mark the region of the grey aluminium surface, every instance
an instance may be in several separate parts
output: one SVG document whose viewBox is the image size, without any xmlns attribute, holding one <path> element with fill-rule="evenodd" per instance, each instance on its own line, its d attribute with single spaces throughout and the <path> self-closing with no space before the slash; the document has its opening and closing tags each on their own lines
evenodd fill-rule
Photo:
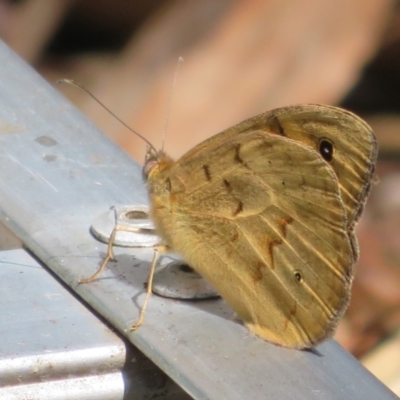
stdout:
<svg viewBox="0 0 400 400">
<path fill-rule="evenodd" d="M 0 331 L 0 399 L 5 400 L 27 399 L 34 400 L 45 400 L 49 399 L 68 400 L 96 399 L 107 400 L 139 399 L 160 397 L 172 400 L 189 398 L 184 393 L 141 353 L 123 340 L 94 315 L 28 253 L 22 249 L 0 251 L 0 280 L 1 284 L 0 309 L 1 320 Z"/>
<path fill-rule="evenodd" d="M 151 297 L 144 324 L 135 333 L 128 330 L 136 318 L 144 296 L 144 285 L 153 251 L 149 249 L 117 249 L 117 263 L 111 263 L 102 277 L 91 284 L 81 285 L 77 284 L 79 277 L 91 275 L 97 268 L 106 250 L 106 245 L 98 242 L 90 235 L 89 228 L 93 220 L 113 205 L 147 203 L 147 197 L 141 178 L 140 167 L 107 139 L 53 88 L 22 62 L 5 45 L 0 45 L 0 218 L 44 264 L 52 270 L 149 358 L 196 399 L 258 399 L 269 398 L 302 399 L 382 399 L 397 398 L 332 339 L 312 351 L 296 351 L 280 348 L 252 337 L 244 327 L 232 318 L 232 312 L 221 300 L 190 302 L 170 300 L 155 296 Z"/>
</svg>

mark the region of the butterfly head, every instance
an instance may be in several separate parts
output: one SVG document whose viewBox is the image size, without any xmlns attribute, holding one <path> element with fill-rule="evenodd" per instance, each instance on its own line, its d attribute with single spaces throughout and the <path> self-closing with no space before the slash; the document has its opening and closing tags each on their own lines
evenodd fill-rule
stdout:
<svg viewBox="0 0 400 400">
<path fill-rule="evenodd" d="M 157 168 L 159 162 L 160 152 L 155 149 L 152 147 L 148 147 L 145 157 L 145 160 L 142 172 L 143 179 L 146 183 L 152 171 L 156 168 Z"/>
<path fill-rule="evenodd" d="M 144 166 L 142 172 L 144 181 L 148 183 L 159 178 L 163 175 L 168 174 L 169 168 L 175 163 L 169 156 L 168 157 L 162 149 L 158 151 L 152 147 L 149 147 L 146 153 Z"/>
</svg>

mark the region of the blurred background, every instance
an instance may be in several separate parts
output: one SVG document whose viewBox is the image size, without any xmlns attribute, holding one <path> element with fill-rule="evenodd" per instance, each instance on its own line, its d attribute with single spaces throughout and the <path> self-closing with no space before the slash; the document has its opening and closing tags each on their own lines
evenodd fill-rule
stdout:
<svg viewBox="0 0 400 400">
<path fill-rule="evenodd" d="M 380 147 L 376 184 L 373 188 L 366 210 L 357 229 L 361 249 L 350 307 L 337 332 L 336 339 L 400 396 L 400 2 L 393 0 L 251 0 L 246 1 L 220 0 L 186 1 L 174 0 L 0 0 L 0 37 L 53 85 L 59 78 L 72 78 L 81 83 L 130 126 L 144 135 L 159 149 L 168 114 L 169 119 L 165 147 L 170 155 L 177 157 L 202 140 L 249 117 L 273 108 L 301 103 L 322 103 L 340 105 L 360 115 L 374 128 Z M 142 164 L 146 146 L 83 92 L 71 87 L 57 87 L 108 135 Z M 183 57 L 172 99 L 170 94 L 179 55 Z"/>
</svg>

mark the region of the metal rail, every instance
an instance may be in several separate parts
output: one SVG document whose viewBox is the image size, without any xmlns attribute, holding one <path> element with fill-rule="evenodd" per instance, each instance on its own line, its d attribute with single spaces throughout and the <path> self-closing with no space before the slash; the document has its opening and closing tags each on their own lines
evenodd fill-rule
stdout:
<svg viewBox="0 0 400 400">
<path fill-rule="evenodd" d="M 296 351 L 280 348 L 251 336 L 245 328 L 232 319 L 232 311 L 221 300 L 192 302 L 174 301 L 152 295 L 144 323 L 135 333 L 127 330 L 135 320 L 144 297 L 144 286 L 152 253 L 151 249 L 121 249 L 117 251 L 117 263 L 111 265 L 100 279 L 90 284 L 78 285 L 78 279 L 92 274 L 97 268 L 107 247 L 95 240 L 88 231 L 93 219 L 114 205 L 147 203 L 147 198 L 139 166 L 106 138 L 51 86 L 13 54 L 5 45 L 0 44 L 0 220 L 21 239 L 25 246 L 104 318 L 195 399 L 262 399 L 266 398 L 303 399 L 391 399 L 398 398 L 369 373 L 350 355 L 332 340 L 311 351 Z"/>
<path fill-rule="evenodd" d="M 125 342 L 80 302 L 50 273 L 23 249 L 0 251 L 0 284 L 1 288 L 0 307 L 1 322 L 0 331 L 0 399 L 5 400 L 27 399 L 34 400 L 75 400 L 90 399 L 113 400 L 159 398 L 171 400 L 186 400 L 190 398 L 147 358 L 129 343 Z"/>
</svg>

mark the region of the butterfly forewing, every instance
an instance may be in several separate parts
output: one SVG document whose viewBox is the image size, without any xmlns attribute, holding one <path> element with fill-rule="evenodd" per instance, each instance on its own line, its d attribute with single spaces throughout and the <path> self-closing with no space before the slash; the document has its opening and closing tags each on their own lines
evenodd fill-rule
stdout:
<svg viewBox="0 0 400 400">
<path fill-rule="evenodd" d="M 352 229 L 363 209 L 366 198 L 369 193 L 371 182 L 371 178 L 374 172 L 377 158 L 377 143 L 371 128 L 360 118 L 352 113 L 337 107 L 322 105 L 301 105 L 278 108 L 258 115 L 242 122 L 206 140 L 187 154 L 190 158 L 193 151 L 197 152 L 201 149 L 211 148 L 214 143 L 235 136 L 240 133 L 258 130 L 268 133 L 274 133 L 284 137 L 288 137 L 312 148 L 319 153 L 325 139 L 332 145 L 332 158 L 328 161 L 334 170 L 338 179 L 341 195 L 348 217 L 348 227 Z"/>
</svg>

